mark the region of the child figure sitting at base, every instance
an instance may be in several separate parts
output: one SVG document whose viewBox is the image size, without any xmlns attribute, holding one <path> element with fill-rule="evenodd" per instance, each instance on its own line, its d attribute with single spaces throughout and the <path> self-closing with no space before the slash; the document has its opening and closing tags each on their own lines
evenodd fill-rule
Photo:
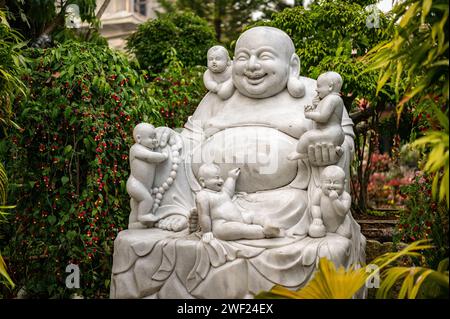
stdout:
<svg viewBox="0 0 450 319">
<path fill-rule="evenodd" d="M 214 164 L 203 164 L 199 170 L 199 181 L 203 189 L 196 196 L 196 208 L 191 211 L 193 215 L 197 214 L 198 217 L 191 216 L 191 220 L 197 218 L 202 232 L 202 241 L 208 243 L 215 237 L 222 240 L 255 239 L 282 237 L 284 232 L 278 227 L 272 225 L 253 213 L 242 213 L 232 201 L 235 189 L 236 181 L 240 172 L 239 168 L 234 169 L 229 171 L 228 176 L 225 182 L 220 176 L 220 168 Z M 191 229 L 196 228 L 191 226 Z"/>
<path fill-rule="evenodd" d="M 313 219 L 308 232 L 309 236 L 315 238 L 324 237 L 327 232 L 332 233 L 336 233 L 347 238 L 351 237 L 350 221 L 348 215 L 351 205 L 351 195 L 344 190 L 345 184 L 345 172 L 340 166 L 332 165 L 325 168 L 320 175 L 320 188 L 313 196 L 311 204 L 311 212 Z"/>
</svg>

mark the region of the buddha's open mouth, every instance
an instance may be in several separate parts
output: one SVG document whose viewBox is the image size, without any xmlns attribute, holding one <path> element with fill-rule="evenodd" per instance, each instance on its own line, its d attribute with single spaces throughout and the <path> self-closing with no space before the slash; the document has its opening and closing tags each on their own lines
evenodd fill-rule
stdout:
<svg viewBox="0 0 450 319">
<path fill-rule="evenodd" d="M 266 73 L 260 73 L 262 72 L 254 73 L 246 72 L 245 75 L 248 83 L 252 85 L 255 85 L 259 84 L 263 82 L 265 77 L 268 74 Z"/>
</svg>

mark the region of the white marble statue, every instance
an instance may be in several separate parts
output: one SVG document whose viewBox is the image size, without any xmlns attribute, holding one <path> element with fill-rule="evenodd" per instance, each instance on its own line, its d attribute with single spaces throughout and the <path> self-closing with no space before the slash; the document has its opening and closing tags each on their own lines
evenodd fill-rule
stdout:
<svg viewBox="0 0 450 319">
<path fill-rule="evenodd" d="M 236 42 L 231 72 L 231 81 L 235 89 L 229 97 L 222 97 L 212 92 L 207 93 L 181 132 L 164 127 L 155 128 L 159 152 L 167 152 L 168 159 L 158 164 L 153 185 L 164 185 L 175 167 L 177 171 L 170 185 L 159 199 L 159 204 L 151 215 L 153 223 L 147 223 L 145 229 L 130 229 L 120 232 L 115 240 L 110 298 L 248 298 L 263 290 L 269 290 L 276 284 L 295 289 L 305 285 L 311 278 L 321 257 L 329 258 L 338 266 L 348 267 L 365 261 L 365 240 L 350 211 L 346 210 L 344 222 L 345 232 L 333 228 L 343 219 L 315 200 L 326 186 L 320 179 L 322 171 L 332 165 L 342 168 L 346 180 L 344 188 L 348 193 L 349 169 L 353 154 L 353 123 L 343 107 L 340 125 L 345 136 L 341 144 L 325 141 L 318 141 L 308 145 L 307 159 L 289 160 L 288 155 L 295 151 L 300 137 L 310 131 L 317 129 L 315 121 L 306 117 L 305 110 L 315 97 L 316 81 L 299 75 L 300 61 L 292 41 L 284 31 L 270 27 L 255 27 L 244 32 Z M 283 230 L 278 237 L 249 239 L 242 235 L 251 224 L 261 227 L 267 219 L 273 227 Z M 329 228 L 323 237 L 312 237 L 308 234 L 318 205 L 324 225 Z M 188 223 L 190 217 L 200 223 L 200 216 L 210 216 L 213 236 L 208 235 L 208 240 L 202 240 L 204 234 Z M 242 221 L 230 230 L 224 228 L 223 234 L 214 236 L 214 219 L 223 219 L 222 226 L 234 218 L 239 210 Z M 343 207 L 347 204 L 346 197 L 337 187 L 342 184 L 342 174 L 332 175 L 338 198 Z M 221 181 L 227 180 L 230 170 L 235 190 L 225 191 Z M 194 215 L 198 205 L 209 206 L 209 213 L 198 211 L 199 216 Z M 205 172 L 203 164 L 214 163 L 219 168 Z M 254 219 L 248 221 L 243 217 L 253 213 Z M 213 175 L 215 181 L 207 185 L 206 180 Z M 333 191 L 327 198 L 336 197 Z M 219 209 L 224 215 L 216 214 Z"/>
<path fill-rule="evenodd" d="M 345 186 L 345 172 L 338 166 L 332 165 L 325 168 L 320 175 L 320 188 L 313 196 L 311 204 L 311 212 L 313 220 L 309 228 L 308 235 L 315 238 L 324 237 L 327 232 L 336 233 L 345 237 L 351 238 L 350 220 L 346 218 L 351 206 L 351 195 L 344 190 Z"/>
<path fill-rule="evenodd" d="M 228 172 L 228 177 L 225 182 L 220 176 L 220 167 L 212 163 L 202 165 L 199 170 L 199 182 L 203 189 L 196 194 L 196 207 L 202 235 L 202 240 L 209 243 L 214 237 L 223 240 L 256 239 L 280 237 L 283 232 L 277 227 L 272 225 L 267 221 L 258 220 L 260 216 L 252 212 L 241 212 L 232 200 L 235 190 L 236 181 L 239 175 L 240 169 L 234 169 Z"/>
<path fill-rule="evenodd" d="M 211 92 L 217 94 L 220 98 L 224 99 L 228 99 L 233 93 L 235 89 L 232 81 L 231 76 L 232 62 L 230 58 L 227 50 L 222 46 L 217 45 L 210 48 L 207 53 L 207 64 L 208 68 L 205 72 L 203 78 L 204 84 L 207 89 Z"/>
<path fill-rule="evenodd" d="M 305 107 L 305 118 L 313 120 L 316 124 L 316 128 L 306 132 L 300 137 L 296 151 L 289 155 L 290 160 L 304 159 L 308 158 L 308 147 L 317 143 L 329 143 L 335 146 L 340 147 L 344 141 L 345 136 L 341 125 L 344 106 L 343 101 L 339 94 L 342 86 L 342 78 L 337 72 L 327 72 L 320 75 L 317 81 L 317 97 L 313 99 L 313 105 Z"/>
<path fill-rule="evenodd" d="M 129 224 L 129 228 L 142 228 L 147 221 L 152 221 L 151 215 L 154 203 L 152 195 L 152 188 L 157 164 L 167 160 L 168 156 L 167 153 L 160 153 L 153 151 L 158 145 L 155 129 L 153 125 L 146 123 L 140 123 L 133 129 L 133 136 L 135 143 L 130 149 L 129 155 L 130 167 L 130 175 L 126 185 L 127 191 L 131 198 L 130 202 L 132 213 Z"/>
</svg>

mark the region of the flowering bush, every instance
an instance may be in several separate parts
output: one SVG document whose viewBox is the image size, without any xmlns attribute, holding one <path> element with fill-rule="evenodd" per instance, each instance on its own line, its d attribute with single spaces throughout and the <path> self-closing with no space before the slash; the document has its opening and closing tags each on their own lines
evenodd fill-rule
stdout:
<svg viewBox="0 0 450 319">
<path fill-rule="evenodd" d="M 166 126 L 174 128 L 182 128 L 188 117 L 192 114 L 206 92 L 203 82 L 203 74 L 207 67 L 199 67 L 185 68 L 179 59 L 175 50 L 170 50 L 167 54 L 166 58 L 167 68 L 151 80 L 148 91 L 151 98 L 151 102 L 154 109 L 158 109 L 163 120 Z"/>
<path fill-rule="evenodd" d="M 410 242 L 422 239 L 432 239 L 432 243 L 436 248 L 425 253 L 428 263 L 434 267 L 443 259 L 448 257 L 448 215 L 445 203 L 439 203 L 432 199 L 432 177 L 421 172 L 417 172 L 411 184 L 402 186 L 401 188 L 401 194 L 406 198 L 405 203 L 406 209 L 401 212 L 399 221 L 394 236 L 394 241 Z"/>
<path fill-rule="evenodd" d="M 399 208 L 404 205 L 405 195 L 401 193 L 400 186 L 404 185 L 408 185 L 412 182 L 414 175 L 414 170 L 399 166 L 393 158 L 386 153 L 382 154 L 378 152 L 372 154 L 371 164 L 373 168 L 373 172 L 370 176 L 367 190 L 370 205 L 376 208 L 390 208 L 395 207 Z"/>
<path fill-rule="evenodd" d="M 129 212 L 129 198 L 125 189 L 129 169 L 128 158 L 129 147 L 132 143 L 132 130 L 135 124 L 145 119 L 156 125 L 164 124 L 158 111 L 148 105 L 145 79 L 132 69 L 130 64 L 124 56 L 105 47 L 69 42 L 53 49 L 29 51 L 31 62 L 23 80 L 29 85 L 30 95 L 27 100 L 16 104 L 15 120 L 23 129 L 10 133 L 10 138 L 2 143 L 0 151 L 13 159 L 5 163 L 12 182 L 11 200 L 17 202 L 17 208 L 4 232 L 9 243 L 4 252 L 11 266 L 11 276 L 18 286 L 25 286 L 26 290 L 34 296 L 48 297 L 53 296 L 66 297 L 75 292 L 65 287 L 66 267 L 69 263 L 79 264 L 81 276 L 81 294 L 90 297 L 107 296 L 109 283 L 113 241 L 116 235 L 127 223 Z"/>
</svg>

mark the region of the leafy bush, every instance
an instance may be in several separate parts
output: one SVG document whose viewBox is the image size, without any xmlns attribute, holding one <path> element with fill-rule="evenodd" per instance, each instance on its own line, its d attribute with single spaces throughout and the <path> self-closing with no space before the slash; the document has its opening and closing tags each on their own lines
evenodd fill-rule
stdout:
<svg viewBox="0 0 450 319">
<path fill-rule="evenodd" d="M 198 65 L 206 65 L 206 58 L 207 50 L 215 44 L 214 36 L 214 32 L 208 25 L 207 21 L 191 13 L 174 13 L 163 15 L 159 19 L 150 20 L 145 23 L 140 25 L 137 31 L 128 38 L 127 47 L 129 51 L 135 54 L 142 68 L 148 70 L 152 73 L 159 73 L 168 65 L 165 56 L 171 48 L 175 49 L 181 62 L 187 67 Z"/>
<path fill-rule="evenodd" d="M 440 261 L 448 256 L 448 214 L 444 203 L 439 203 L 432 198 L 432 178 L 428 175 L 418 171 L 413 181 L 410 185 L 401 186 L 402 195 L 406 198 L 406 210 L 402 212 L 394 236 L 394 242 L 402 241 L 407 242 L 425 239 L 431 239 L 434 249 L 424 252 L 424 256 L 427 257 L 427 262 L 431 267 L 436 267 Z"/>
<path fill-rule="evenodd" d="M 18 286 L 24 286 L 33 297 L 66 297 L 75 291 L 65 288 L 66 266 L 70 263 L 79 264 L 81 276 L 81 294 L 88 297 L 98 297 L 107 296 L 112 260 L 113 241 L 116 235 L 127 223 L 129 211 L 129 199 L 125 187 L 129 169 L 128 158 L 128 146 L 132 144 L 132 130 L 135 124 L 145 119 L 158 126 L 163 123 L 158 111 L 146 105 L 147 96 L 144 77 L 139 75 L 124 56 L 105 47 L 73 42 L 68 42 L 53 49 L 35 49 L 28 52 L 30 59 L 29 69 L 23 78 L 30 88 L 30 98 L 15 106 L 15 120 L 22 128 L 20 132 L 13 132 L 7 141 L 1 142 L 0 152 L 13 158 L 5 164 L 10 176 L 12 189 L 11 200 L 17 202 L 17 209 L 9 224 L 4 226 L 4 232 L 9 243 L 4 253 L 11 267 L 11 276 Z"/>
<path fill-rule="evenodd" d="M 150 101 L 155 109 L 159 109 L 164 122 L 166 126 L 174 128 L 181 128 L 195 109 L 207 91 L 203 83 L 203 74 L 207 67 L 199 67 L 185 68 L 177 56 L 176 51 L 173 49 L 168 52 L 166 60 L 167 62 L 167 68 L 156 76 L 150 83 L 148 91 L 151 97 Z"/>
</svg>

